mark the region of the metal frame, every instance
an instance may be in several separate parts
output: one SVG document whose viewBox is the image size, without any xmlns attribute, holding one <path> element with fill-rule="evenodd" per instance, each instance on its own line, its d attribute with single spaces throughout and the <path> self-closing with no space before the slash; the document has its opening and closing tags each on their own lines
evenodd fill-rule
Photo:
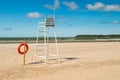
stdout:
<svg viewBox="0 0 120 80">
<path fill-rule="evenodd" d="M 45 26 L 46 24 L 46 20 L 45 18 L 45 22 L 39 22 L 38 26 L 37 37 L 35 51 L 34 58 L 36 63 L 36 58 L 39 57 L 44 59 L 44 63 L 47 64 L 47 60 L 49 57 L 53 57 L 57 59 L 58 61 L 58 63 L 60 63 L 60 59 L 59 55 L 58 46 L 57 40 L 56 31 L 54 26 L 50 26 L 50 27 Z M 49 28 L 53 28 L 54 32 L 53 31 L 55 39 L 55 43 L 56 45 L 55 44 L 56 50 L 56 55 L 50 54 L 49 51 Z M 43 32 L 44 38 L 44 43 L 39 43 L 39 39 L 41 32 Z M 41 52 L 42 47 L 44 47 L 44 48 Z M 43 55 L 38 55 L 38 53 L 41 54 Z M 43 30 L 44 31 L 41 30 L 42 28 Z"/>
</svg>

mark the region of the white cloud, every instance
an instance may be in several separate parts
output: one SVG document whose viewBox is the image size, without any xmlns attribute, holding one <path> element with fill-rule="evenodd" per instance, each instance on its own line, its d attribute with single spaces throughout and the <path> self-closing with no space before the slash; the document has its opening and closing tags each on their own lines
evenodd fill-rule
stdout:
<svg viewBox="0 0 120 80">
<path fill-rule="evenodd" d="M 52 10 L 57 9 L 59 8 L 60 2 L 59 0 L 54 0 L 54 5 L 46 4 L 44 6 L 45 8 L 50 9 Z"/>
<path fill-rule="evenodd" d="M 88 10 L 95 10 L 108 11 L 120 11 L 120 5 L 114 4 L 110 5 L 106 5 L 100 2 L 96 2 L 93 6 L 92 4 L 87 4 L 86 6 Z"/>
<path fill-rule="evenodd" d="M 32 18 L 41 18 L 43 15 L 37 12 L 31 12 L 27 14 L 27 17 Z"/>
<path fill-rule="evenodd" d="M 105 7 L 105 11 L 120 11 L 120 5 L 108 5 Z"/>
<path fill-rule="evenodd" d="M 104 8 L 105 6 L 103 3 L 99 2 L 95 3 L 94 5 L 88 4 L 87 7 L 89 10 L 95 10 Z"/>
<path fill-rule="evenodd" d="M 64 0 L 63 4 L 67 6 L 69 9 L 70 10 L 77 10 L 79 8 L 77 4 L 74 2 L 65 2 Z"/>
</svg>

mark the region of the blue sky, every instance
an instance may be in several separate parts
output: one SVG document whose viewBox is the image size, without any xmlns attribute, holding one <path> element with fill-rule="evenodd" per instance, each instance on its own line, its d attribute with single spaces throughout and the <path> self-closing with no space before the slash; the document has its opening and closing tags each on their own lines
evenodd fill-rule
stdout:
<svg viewBox="0 0 120 80">
<path fill-rule="evenodd" d="M 53 8 L 56 8 L 56 17 L 55 15 L 56 21 L 56 26 L 57 36 L 62 37 L 71 37 L 82 34 L 120 34 L 120 0 L 0 0 L 0 37 L 36 37 L 37 28 L 38 22 L 43 21 L 45 17 L 52 17 L 53 15 Z"/>
</svg>

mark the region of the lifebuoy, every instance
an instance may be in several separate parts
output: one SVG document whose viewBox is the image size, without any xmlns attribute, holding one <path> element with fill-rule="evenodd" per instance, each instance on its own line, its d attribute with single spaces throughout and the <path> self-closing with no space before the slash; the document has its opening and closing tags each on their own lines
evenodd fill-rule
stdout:
<svg viewBox="0 0 120 80">
<path fill-rule="evenodd" d="M 19 54 L 23 54 L 27 53 L 28 49 L 28 45 L 25 43 L 21 43 L 18 48 L 18 52 Z M 25 51 L 21 51 L 21 47 L 24 46 L 25 47 Z"/>
</svg>

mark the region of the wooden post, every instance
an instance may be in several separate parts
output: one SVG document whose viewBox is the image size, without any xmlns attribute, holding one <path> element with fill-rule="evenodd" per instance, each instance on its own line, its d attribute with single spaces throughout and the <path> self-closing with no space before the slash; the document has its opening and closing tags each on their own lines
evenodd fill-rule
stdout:
<svg viewBox="0 0 120 80">
<path fill-rule="evenodd" d="M 23 65 L 25 65 L 25 58 L 26 52 L 25 54 L 26 48 L 24 45 L 24 49 L 23 60 Z M 26 44 L 26 40 L 24 38 L 24 44 Z"/>
</svg>

